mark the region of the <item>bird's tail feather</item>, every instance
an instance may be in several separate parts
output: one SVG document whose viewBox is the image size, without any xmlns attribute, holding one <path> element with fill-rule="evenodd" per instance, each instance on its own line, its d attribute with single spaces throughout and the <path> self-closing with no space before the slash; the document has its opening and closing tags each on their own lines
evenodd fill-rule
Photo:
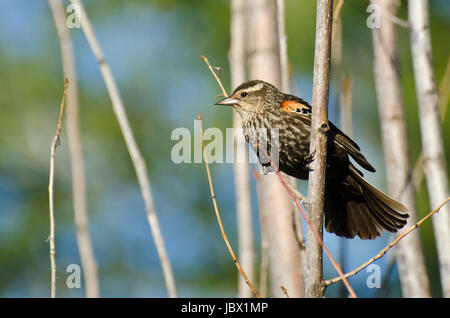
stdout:
<svg viewBox="0 0 450 318">
<path fill-rule="evenodd" d="M 350 165 L 348 175 L 342 180 L 327 180 L 325 195 L 325 227 L 328 232 L 334 233 L 339 236 L 343 236 L 348 238 L 352 238 L 357 235 L 362 239 L 374 239 L 378 236 L 381 236 L 380 230 L 386 230 L 390 232 L 396 232 L 406 224 L 408 216 L 406 207 L 376 188 L 364 179 L 354 167 Z"/>
</svg>

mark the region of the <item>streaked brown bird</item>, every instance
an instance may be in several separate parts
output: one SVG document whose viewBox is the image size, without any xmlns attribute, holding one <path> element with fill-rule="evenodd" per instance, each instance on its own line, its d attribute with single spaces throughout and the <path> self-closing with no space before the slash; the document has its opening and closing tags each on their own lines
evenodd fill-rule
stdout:
<svg viewBox="0 0 450 318">
<path fill-rule="evenodd" d="M 363 173 L 356 168 L 350 161 L 350 157 L 363 168 L 371 172 L 375 172 L 374 168 L 367 160 L 356 143 L 329 121 L 329 126 L 327 146 L 327 164 L 324 208 L 325 216 L 325 227 L 327 231 L 343 237 L 352 238 L 357 235 L 362 239 L 373 239 L 380 235 L 381 230 L 395 232 L 406 224 L 408 216 L 406 208 L 401 204 L 373 186 L 363 178 Z M 276 155 L 279 170 L 298 179 L 307 179 L 314 154 L 310 154 L 311 106 L 304 100 L 295 96 L 283 93 L 274 86 L 261 80 L 253 80 L 244 83 L 237 87 L 230 96 L 219 101 L 215 104 L 232 106 L 241 117 L 244 136 L 256 152 L 261 162 L 263 154 L 258 151 L 261 141 L 261 130 L 278 129 L 278 149 L 268 155 L 273 159 Z M 270 152 L 271 141 L 268 137 L 264 142 L 267 143 L 266 149 Z M 265 136 L 271 136 L 268 131 Z"/>
</svg>

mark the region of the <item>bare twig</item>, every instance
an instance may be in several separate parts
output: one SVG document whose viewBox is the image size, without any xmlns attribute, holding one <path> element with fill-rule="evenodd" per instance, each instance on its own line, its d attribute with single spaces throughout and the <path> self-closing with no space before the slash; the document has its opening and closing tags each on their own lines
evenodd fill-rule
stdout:
<svg viewBox="0 0 450 318">
<path fill-rule="evenodd" d="M 300 201 L 305 204 L 307 203 L 307 201 L 306 197 L 295 188 L 293 187 L 291 183 L 288 182 L 287 185 L 289 188 Z"/>
<path fill-rule="evenodd" d="M 409 21 L 406 21 L 401 19 L 394 15 L 390 14 L 388 14 L 388 19 L 395 24 L 401 27 L 408 29 L 410 28 L 410 24 Z"/>
<path fill-rule="evenodd" d="M 224 97 L 228 97 L 228 94 L 225 89 L 220 79 L 216 73 L 206 57 L 202 55 L 201 56 L 201 57 L 207 65 L 220 87 L 222 91 L 222 93 Z"/>
<path fill-rule="evenodd" d="M 325 281 L 325 284 L 328 285 L 335 283 L 345 278 L 347 278 L 356 274 L 369 265 L 382 257 L 404 237 L 417 228 L 425 221 L 440 210 L 450 199 L 449 196 L 445 201 L 441 203 L 438 207 L 429 213 L 423 218 L 401 234 L 395 240 L 382 250 L 375 256 L 368 261 L 357 268 L 349 272 L 342 276 L 331 279 Z"/>
<path fill-rule="evenodd" d="M 177 297 L 177 292 L 173 272 L 165 246 L 154 204 L 151 189 L 150 181 L 148 176 L 146 164 L 137 144 L 126 114 L 125 108 L 116 83 L 109 66 L 106 61 L 91 24 L 87 16 L 85 9 L 80 0 L 70 0 L 72 4 L 76 5 L 78 9 L 76 12 L 79 13 L 78 17 L 87 40 L 99 64 L 100 69 L 112 102 L 113 109 L 125 140 L 137 177 L 145 204 L 147 217 L 161 264 L 169 297 Z"/>
<path fill-rule="evenodd" d="M 55 232 L 54 209 L 54 172 L 55 152 L 58 145 L 61 132 L 62 128 L 62 122 L 64 111 L 65 99 L 69 83 L 68 79 L 65 79 L 65 85 L 64 90 L 60 106 L 60 110 L 59 117 L 57 124 L 57 129 L 52 141 L 51 145 L 50 154 L 50 161 L 49 184 L 48 188 L 49 196 L 49 205 L 50 227 L 49 243 L 50 247 L 51 280 L 51 298 L 56 298 L 56 268 L 55 253 L 56 255 L 55 246 Z"/>
<path fill-rule="evenodd" d="M 72 175 L 72 184 L 74 215 L 79 253 L 84 275 L 86 294 L 87 297 L 99 297 L 99 291 L 98 270 L 88 229 L 88 222 L 85 173 L 79 123 L 78 87 L 73 46 L 70 31 L 66 25 L 66 17 L 64 5 L 62 0 L 49 0 L 50 5 L 54 19 L 56 28 L 60 42 L 63 69 L 65 78 L 69 79 L 71 84 L 67 94 L 66 120 L 67 134 L 67 139 L 70 152 Z"/>
<path fill-rule="evenodd" d="M 212 181 L 209 166 L 208 159 L 206 154 L 203 134 L 202 119 L 201 114 L 198 118 L 199 122 L 200 120 L 201 137 L 203 148 L 203 156 L 205 163 L 209 185 L 212 199 L 214 208 L 220 229 L 222 237 L 237 268 L 241 274 L 243 278 L 251 290 L 253 294 L 256 298 L 259 298 L 259 295 L 254 286 L 250 281 L 248 277 L 238 261 L 230 244 L 224 229 L 220 214 Z"/>
<path fill-rule="evenodd" d="M 307 232 L 306 247 L 306 268 L 305 283 L 306 297 L 322 297 L 324 292 L 323 283 L 323 269 L 322 244 L 320 244 L 323 234 L 323 214 L 325 187 L 326 155 L 327 148 L 328 114 L 329 74 L 330 69 L 333 4 L 333 0 L 317 0 L 317 6 L 315 47 L 313 88 L 312 105 L 313 107 L 311 125 L 310 152 L 316 154 L 311 165 L 312 170 L 309 174 L 308 191 L 308 208 L 312 225 Z"/>
</svg>

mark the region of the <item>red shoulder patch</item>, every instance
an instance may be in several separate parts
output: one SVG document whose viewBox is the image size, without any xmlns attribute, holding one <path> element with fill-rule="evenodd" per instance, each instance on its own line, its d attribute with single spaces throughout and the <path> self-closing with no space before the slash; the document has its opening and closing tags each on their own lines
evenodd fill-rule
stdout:
<svg viewBox="0 0 450 318">
<path fill-rule="evenodd" d="M 282 103 L 281 107 L 284 111 L 289 112 L 301 113 L 306 114 L 311 112 L 310 108 L 308 106 L 297 101 L 291 100 L 287 100 Z"/>
</svg>

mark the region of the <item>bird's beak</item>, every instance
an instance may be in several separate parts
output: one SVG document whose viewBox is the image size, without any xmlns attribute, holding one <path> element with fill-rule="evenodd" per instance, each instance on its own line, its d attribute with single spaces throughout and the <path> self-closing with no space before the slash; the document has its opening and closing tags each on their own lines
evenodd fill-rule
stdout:
<svg viewBox="0 0 450 318">
<path fill-rule="evenodd" d="M 215 103 L 215 105 L 217 105 L 232 106 L 238 104 L 239 101 L 237 99 L 229 97 L 227 97 Z"/>
</svg>

